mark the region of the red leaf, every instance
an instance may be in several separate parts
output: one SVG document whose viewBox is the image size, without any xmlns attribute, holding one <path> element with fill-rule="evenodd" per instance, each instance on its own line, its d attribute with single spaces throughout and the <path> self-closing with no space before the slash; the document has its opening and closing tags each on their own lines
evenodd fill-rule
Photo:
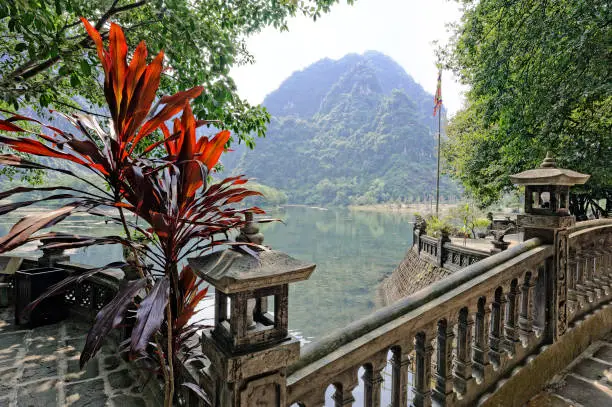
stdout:
<svg viewBox="0 0 612 407">
<path fill-rule="evenodd" d="M 125 96 L 128 102 L 131 101 L 134 91 L 140 79 L 146 68 L 147 47 L 143 40 L 141 41 L 134 52 L 132 59 L 128 68 L 128 72 L 125 85 Z"/>
<path fill-rule="evenodd" d="M 208 396 L 201 387 L 193 383 L 187 382 L 185 382 L 181 384 L 191 390 L 208 405 L 212 405 L 210 398 Z"/>
<path fill-rule="evenodd" d="M 185 103 L 201 94 L 203 87 L 199 86 L 188 90 L 180 92 L 166 99 L 166 100 L 170 100 L 159 113 L 158 113 L 151 119 L 144 124 L 135 138 L 134 138 L 132 150 L 141 139 L 154 131 L 164 122 L 170 119 L 178 113 L 185 107 Z"/>
<path fill-rule="evenodd" d="M 83 165 L 86 162 L 76 157 L 51 148 L 41 142 L 27 138 L 14 139 L 0 135 L 0 143 L 10 146 L 13 150 L 40 156 L 52 157 L 65 159 Z"/>
<path fill-rule="evenodd" d="M 86 362 L 94 356 L 100 348 L 104 340 L 112 329 L 118 326 L 123 319 L 123 315 L 136 294 L 146 286 L 146 279 L 127 282 L 120 290 L 113 300 L 98 312 L 94 324 L 88 333 L 85 345 L 80 357 L 80 367 L 82 368 Z"/>
<path fill-rule="evenodd" d="M 109 37 L 109 51 L 111 59 L 112 72 L 111 70 L 113 88 L 115 99 L 114 103 L 118 110 L 121 105 L 123 94 L 123 89 L 126 77 L 127 65 L 126 60 L 128 47 L 122 30 L 117 24 L 111 23 Z"/>
<path fill-rule="evenodd" d="M 28 216 L 23 218 L 14 225 L 6 236 L 0 238 L 0 253 L 8 251 L 20 246 L 31 236 L 38 231 L 46 227 L 53 226 L 70 215 L 73 210 L 77 207 L 77 204 L 70 204 L 59 209 L 35 215 Z"/>
<path fill-rule="evenodd" d="M 231 135 L 229 131 L 225 130 L 217 134 L 210 142 L 206 143 L 205 148 L 201 149 L 201 154 L 198 159 L 205 164 L 208 168 L 210 170 L 216 165 L 222 153 L 223 153 L 225 144 L 227 143 Z"/>
<path fill-rule="evenodd" d="M 132 352 L 139 353 L 145 350 L 150 338 L 160 327 L 164 319 L 164 310 L 168 301 L 170 282 L 167 276 L 158 280 L 150 292 L 140 304 L 137 312 L 135 324 L 131 336 L 131 348 Z"/>
<path fill-rule="evenodd" d="M 109 68 L 109 61 L 107 60 L 103 45 L 102 38 L 97 30 L 90 24 L 88 20 L 83 17 L 79 17 L 83 23 L 88 34 L 95 44 L 97 49 L 98 57 L 105 71 L 108 72 Z"/>
<path fill-rule="evenodd" d="M 0 120 L 0 131 L 5 131 L 24 132 L 25 130 L 14 124 L 8 121 L 4 120 Z"/>
<path fill-rule="evenodd" d="M 163 66 L 162 65 L 164 54 L 161 50 L 153 61 L 147 67 L 141 77 L 137 86 L 140 88 L 133 96 L 129 104 L 127 117 L 132 117 L 131 122 L 123 129 L 118 132 L 124 140 L 127 136 L 133 144 L 135 146 L 142 137 L 137 140 L 132 139 L 136 129 L 138 128 L 149 113 L 153 101 L 159 86 L 160 78 Z M 151 132 L 156 130 L 152 128 Z"/>
</svg>

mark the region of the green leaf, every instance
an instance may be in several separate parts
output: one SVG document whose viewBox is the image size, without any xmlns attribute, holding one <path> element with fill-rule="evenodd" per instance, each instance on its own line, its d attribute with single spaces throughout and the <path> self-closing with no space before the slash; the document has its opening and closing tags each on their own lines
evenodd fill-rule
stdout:
<svg viewBox="0 0 612 407">
<path fill-rule="evenodd" d="M 68 66 L 66 65 L 62 65 L 59 70 L 58 73 L 60 76 L 65 76 L 69 74 L 70 70 Z"/>
<path fill-rule="evenodd" d="M 71 86 L 76 87 L 78 87 L 79 86 L 81 82 L 79 78 L 76 73 L 72 73 L 70 77 L 70 82 Z"/>
<path fill-rule="evenodd" d="M 25 43 L 19 43 L 17 44 L 16 44 L 14 49 L 15 49 L 16 52 L 21 52 L 27 49 L 27 44 Z"/>
<path fill-rule="evenodd" d="M 83 75 L 87 76 L 91 75 L 91 67 L 88 62 L 87 60 L 83 59 L 80 62 L 80 68 Z"/>
</svg>

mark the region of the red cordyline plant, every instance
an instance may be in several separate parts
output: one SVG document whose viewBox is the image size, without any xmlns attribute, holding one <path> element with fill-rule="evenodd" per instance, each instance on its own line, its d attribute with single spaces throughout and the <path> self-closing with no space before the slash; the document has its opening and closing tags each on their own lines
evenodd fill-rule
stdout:
<svg viewBox="0 0 612 407">
<path fill-rule="evenodd" d="M 193 270 L 187 267 L 179 272 L 178 264 L 188 256 L 201 254 L 220 244 L 235 244 L 227 238 L 230 231 L 244 225 L 243 214 L 248 211 L 263 213 L 259 208 L 238 209 L 233 207 L 249 196 L 260 194 L 240 186 L 248 181 L 241 176 L 229 178 L 217 183 L 209 183 L 210 175 L 231 135 L 223 130 L 210 140 L 205 137 L 196 138 L 196 129 L 207 122 L 195 120 L 188 102 L 202 92 L 201 86 L 159 99 L 153 108 L 162 72 L 163 52 L 159 53 L 149 65 L 146 61 L 147 51 L 144 42 L 139 43 L 128 64 L 128 48 L 121 28 L 113 23 L 109 28 L 109 50 L 104 49 L 101 35 L 83 18 L 83 23 L 95 45 L 104 71 L 104 92 L 111 118 L 106 130 L 90 116 L 80 114 L 62 115 L 75 126 L 75 135 L 24 116 L 4 111 L 6 117 L 0 120 L 0 131 L 21 134 L 17 138 L 0 134 L 0 143 L 18 152 L 74 163 L 99 177 L 100 185 L 85 178 L 82 173 L 51 165 L 44 165 L 10 154 L 0 155 L 0 164 L 25 169 L 39 169 L 59 172 L 76 178 L 92 187 L 93 191 L 66 186 L 46 187 L 18 187 L 0 194 L 0 199 L 33 191 L 49 192 L 44 198 L 0 205 L 0 215 L 42 201 L 70 201 L 55 210 L 22 218 L 0 241 L 0 253 L 14 249 L 27 242 L 42 239 L 46 248 L 67 249 L 104 244 L 121 244 L 133 251 L 141 278 L 125 284 L 113 300 L 98 313 L 81 355 L 81 366 L 96 354 L 108 333 L 121 324 L 128 308 L 133 304 L 137 307 L 132 333 L 127 345 L 132 355 L 143 355 L 159 364 L 156 370 L 165 381 L 165 406 L 171 406 L 175 397 L 175 384 L 181 372 L 176 363 L 185 359 L 185 345 L 201 326 L 190 322 L 198 304 L 206 294 Z M 123 226 L 125 236 L 96 237 L 41 231 L 57 224 L 76 212 L 105 217 Z M 103 267 L 75 274 L 52 287 L 29 307 L 104 269 L 125 266 L 123 262 L 114 262 Z M 155 132 L 162 133 L 161 140 L 139 149 L 138 144 Z M 40 124 L 45 132 L 28 132 L 19 124 L 24 121 Z M 150 243 L 141 245 L 130 238 L 136 232 L 145 235 Z M 165 148 L 166 156 L 159 159 L 146 158 L 151 151 Z M 117 215 L 108 215 L 108 207 L 116 210 Z M 201 396 L 206 396 L 194 386 L 189 386 Z M 172 131 L 165 123 L 173 118 Z M 143 299 L 134 302 L 139 293 Z"/>
</svg>

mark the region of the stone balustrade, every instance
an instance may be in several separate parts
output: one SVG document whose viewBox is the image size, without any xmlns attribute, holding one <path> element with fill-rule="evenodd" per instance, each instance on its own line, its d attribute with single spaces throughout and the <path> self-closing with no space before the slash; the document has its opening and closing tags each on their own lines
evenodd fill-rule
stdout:
<svg viewBox="0 0 612 407">
<path fill-rule="evenodd" d="M 551 244 L 535 238 L 465 268 L 423 290 L 302 348 L 300 359 L 288 369 L 287 386 L 287 404 L 308 407 L 325 405 L 325 392 L 331 384 L 334 388 L 333 400 L 336 406 L 354 405 L 381 406 L 382 373 L 387 364 L 391 364 L 390 396 L 391 406 L 429 406 L 433 405 L 472 406 L 487 399 L 482 396 L 496 389 L 510 373 L 546 346 L 562 339 L 572 322 L 612 300 L 612 221 L 598 221 L 581 224 L 558 231 L 555 241 Z M 352 392 L 358 385 L 361 368 L 363 385 L 362 400 L 356 400 Z M 433 240 L 425 237 L 423 244 L 428 255 L 435 256 Z"/>
<path fill-rule="evenodd" d="M 612 267 L 612 224 L 604 221 L 589 221 L 580 223 L 575 226 L 559 233 L 557 240 L 559 254 L 558 267 L 566 277 L 565 285 L 566 297 L 559 299 L 563 308 L 560 313 L 566 320 L 565 325 L 590 312 L 600 304 L 601 300 L 612 295 L 612 276 L 609 271 Z"/>
<path fill-rule="evenodd" d="M 78 284 L 74 284 L 68 288 L 64 293 L 64 300 L 67 305 L 69 310 L 72 315 L 86 319 L 93 320 L 100 309 L 101 309 L 115 296 L 119 289 L 119 285 L 123 277 L 122 273 L 109 270 L 100 272 L 86 279 Z M 75 263 L 71 262 L 67 256 L 59 256 L 55 252 L 53 261 L 43 255 L 39 258 L 27 257 L 23 258 L 20 268 L 22 270 L 30 269 L 42 266 L 53 266 L 63 269 L 69 274 L 73 272 L 93 269 L 93 266 Z M 9 281 L 10 286 L 13 286 L 12 277 Z M 55 261 L 57 259 L 62 261 Z"/>
<path fill-rule="evenodd" d="M 121 277 L 111 271 L 102 271 L 90 277 L 78 284 L 75 284 L 67 289 L 64 294 L 64 300 L 68 305 L 71 313 L 93 320 L 98 312 L 100 310 L 113 299 L 118 291 Z M 95 268 L 91 266 L 68 262 L 58 262 L 55 267 L 59 267 L 69 272 L 80 271 Z"/>
<path fill-rule="evenodd" d="M 468 266 L 490 256 L 490 253 L 463 246 L 453 244 L 448 237 L 444 236 L 437 238 L 422 234 L 417 228 L 415 231 L 414 241 L 418 251 L 419 257 L 438 267 L 442 267 L 453 272 Z"/>
<path fill-rule="evenodd" d="M 493 405 L 510 392 L 507 382 L 528 363 L 553 356 L 542 356 L 547 349 L 567 339 L 591 335 L 576 331 L 591 314 L 605 312 L 604 320 L 612 317 L 612 221 L 598 219 L 555 230 L 552 241 L 542 237 L 535 237 L 502 252 L 468 264 L 469 260 L 452 260 L 453 255 L 477 255 L 443 240 L 420 235 L 419 246 L 423 254 L 444 265 L 465 266 L 422 290 L 301 348 L 299 358 L 285 352 L 290 336 L 262 344 L 261 349 L 223 356 L 227 350 L 220 351 L 219 358 L 197 365 L 183 366 L 185 379 L 198 385 L 221 407 L 228 405 L 236 407 L 255 405 L 317 407 L 326 405 L 326 391 L 333 386 L 332 402 L 336 406 L 360 405 L 378 407 L 386 399 L 394 407 L 406 407 Z M 113 297 L 119 286 L 118 276 L 108 273 L 100 273 L 70 288 L 64 296 L 74 314 L 91 318 Z M 234 389 L 215 379 L 216 370 L 233 375 L 245 385 Z M 57 257 L 54 265 L 71 271 L 90 267 Z M 554 357 L 562 361 L 581 351 L 581 347 L 564 345 L 563 349 L 573 349 Z M 198 406 L 204 402 L 192 393 L 185 392 L 185 405 Z M 25 259 L 21 268 L 33 267 L 42 260 Z M 522 405 L 527 390 L 510 405 Z M 547 376 L 533 378 L 534 383 L 544 385 Z M 236 397 L 229 403 L 227 393 L 236 390 Z M 452 259 L 440 259 L 441 247 Z M 206 357 L 208 348 L 213 337 L 202 345 Z M 228 364 L 237 357 L 241 360 L 241 365 Z"/>
</svg>

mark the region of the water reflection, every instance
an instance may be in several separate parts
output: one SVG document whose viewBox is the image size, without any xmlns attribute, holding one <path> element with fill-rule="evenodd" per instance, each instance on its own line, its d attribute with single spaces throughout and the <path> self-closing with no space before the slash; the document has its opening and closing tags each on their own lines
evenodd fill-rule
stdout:
<svg viewBox="0 0 612 407">
<path fill-rule="evenodd" d="M 324 211 L 298 207 L 289 207 L 280 216 L 285 220 L 285 224 L 269 224 L 262 227 L 266 243 L 276 249 L 282 250 L 299 259 L 316 263 L 317 267 L 310 279 L 290 286 L 289 317 L 289 327 L 308 340 L 345 325 L 370 313 L 377 308 L 376 289 L 380 281 L 394 269 L 404 256 L 406 250 L 412 243 L 412 216 L 406 215 L 350 211 L 346 209 Z"/>
</svg>

